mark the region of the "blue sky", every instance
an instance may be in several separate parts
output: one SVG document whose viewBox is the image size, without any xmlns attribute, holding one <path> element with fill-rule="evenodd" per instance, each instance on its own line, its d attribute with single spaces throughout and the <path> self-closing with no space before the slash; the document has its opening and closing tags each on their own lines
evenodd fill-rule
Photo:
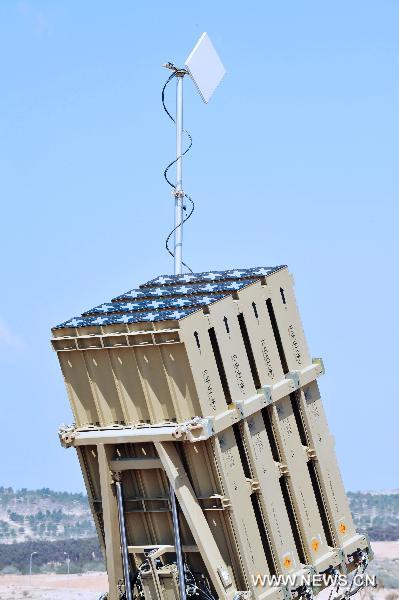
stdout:
<svg viewBox="0 0 399 600">
<path fill-rule="evenodd" d="M 327 372 L 320 384 L 347 489 L 398 488 L 394 459 L 398 456 L 397 320 L 399 87 L 399 3 L 386 1 L 187 2 L 21 1 L 2 0 L 0 7 L 0 116 L 0 197 L 2 203 L 0 249 L 0 368 L 1 388 L 0 485 L 81 490 L 83 485 L 74 451 L 60 449 L 57 426 L 72 419 L 58 364 L 49 342 L 50 327 L 174 267 L 162 246 L 173 219 L 172 199 L 161 172 L 174 154 L 174 132 L 160 105 L 160 90 L 168 73 L 159 65 L 169 60 L 181 64 L 203 30 L 209 31 L 229 73 L 209 105 L 203 105 L 189 80 L 185 82 L 185 125 L 193 134 L 194 146 L 184 165 L 184 184 L 196 203 L 196 212 L 185 231 L 185 257 L 195 271 L 287 263 L 295 276 L 297 296 L 312 355 L 324 357 Z"/>
</svg>

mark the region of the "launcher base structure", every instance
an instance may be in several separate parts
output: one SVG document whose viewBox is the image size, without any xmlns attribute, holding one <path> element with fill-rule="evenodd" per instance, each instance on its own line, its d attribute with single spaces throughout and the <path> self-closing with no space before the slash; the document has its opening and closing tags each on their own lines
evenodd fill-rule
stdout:
<svg viewBox="0 0 399 600">
<path fill-rule="evenodd" d="M 318 378 L 323 372 L 322 361 L 310 357 L 295 299 L 292 278 L 286 266 L 162 276 L 54 328 L 52 346 L 57 352 L 76 424 L 59 429 L 62 445 L 76 448 L 109 577 L 109 600 L 131 599 L 166 600 L 188 598 L 229 600 L 254 599 L 287 600 L 317 594 L 323 586 L 310 588 L 304 581 L 312 575 L 353 572 L 372 557 L 368 538 L 355 530 L 318 387 Z M 175 493 L 177 522 L 173 520 L 173 499 L 168 491 L 171 485 Z M 181 552 L 182 564 L 175 558 Z"/>
</svg>

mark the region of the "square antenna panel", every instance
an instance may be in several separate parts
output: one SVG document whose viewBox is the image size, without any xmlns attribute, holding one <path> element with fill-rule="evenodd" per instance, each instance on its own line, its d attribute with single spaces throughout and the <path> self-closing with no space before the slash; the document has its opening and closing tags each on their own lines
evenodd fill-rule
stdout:
<svg viewBox="0 0 399 600">
<path fill-rule="evenodd" d="M 204 102 L 208 103 L 214 92 L 226 73 L 226 71 L 206 31 L 201 36 L 185 62 L 185 66 L 193 80 Z"/>
</svg>

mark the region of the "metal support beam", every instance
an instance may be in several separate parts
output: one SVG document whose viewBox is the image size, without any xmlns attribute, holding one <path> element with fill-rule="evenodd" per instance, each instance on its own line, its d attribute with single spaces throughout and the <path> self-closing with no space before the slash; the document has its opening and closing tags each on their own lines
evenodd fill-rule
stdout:
<svg viewBox="0 0 399 600">
<path fill-rule="evenodd" d="M 121 481 L 117 479 L 115 483 L 117 495 L 120 533 L 123 565 L 124 573 L 125 584 L 126 600 L 132 600 L 132 593 L 130 581 L 129 556 L 127 541 L 126 536 L 126 530 L 124 514 L 123 503 L 123 499 Z"/>
<path fill-rule="evenodd" d="M 61 444 L 65 447 L 72 447 L 102 444 L 118 444 L 171 441 L 185 441 L 194 442 L 206 440 L 213 435 L 212 420 L 209 418 L 198 418 L 197 417 L 188 421 L 172 424 L 142 426 L 138 427 L 121 426 L 113 427 L 108 429 L 94 426 L 86 430 L 80 429 L 74 426 L 60 428 L 59 433 Z"/>
<path fill-rule="evenodd" d="M 84 431 L 75 431 L 61 435 L 61 443 L 65 446 L 83 446 L 101 444 L 115 444 L 138 443 L 158 441 L 170 441 L 175 439 L 177 429 L 176 425 L 164 425 L 166 426 L 155 427 L 108 429 L 95 429 Z"/>
<path fill-rule="evenodd" d="M 170 553 L 175 552 L 175 546 L 169 545 L 161 545 L 157 546 L 151 545 L 142 545 L 140 546 L 128 546 L 129 554 L 144 554 L 149 551 L 151 551 L 151 555 L 153 558 L 157 558 L 165 553 Z M 182 551 L 185 553 L 189 552 L 194 553 L 199 552 L 198 546 L 192 545 L 182 545 Z M 156 548 L 156 550 L 153 549 Z"/>
<path fill-rule="evenodd" d="M 118 513 L 117 502 L 112 484 L 111 473 L 109 467 L 108 449 L 100 443 L 97 447 L 98 462 L 102 505 L 102 513 L 104 530 L 105 546 L 105 554 L 109 585 L 109 600 L 119 600 L 118 582 L 122 577 L 123 573 L 120 546 L 120 541 L 117 528 L 115 528 L 115 524 L 118 518 Z"/>
<path fill-rule="evenodd" d="M 128 470 L 140 470 L 159 469 L 163 469 L 161 461 L 157 458 L 148 457 L 150 458 L 121 458 L 110 461 L 110 467 L 112 471 L 117 472 Z"/>
<path fill-rule="evenodd" d="M 174 532 L 176 555 L 177 565 L 179 576 L 179 588 L 180 592 L 181 600 L 186 600 L 186 590 L 184 568 L 180 535 L 180 531 L 178 511 L 174 489 L 172 484 L 170 484 L 170 497 L 172 513 Z"/>
<path fill-rule="evenodd" d="M 173 488 L 192 535 L 197 545 L 219 600 L 232 599 L 237 592 L 233 582 L 230 577 L 228 569 L 222 557 L 206 518 L 196 497 L 174 443 L 155 443 L 157 452 L 161 460 L 170 483 Z"/>
</svg>

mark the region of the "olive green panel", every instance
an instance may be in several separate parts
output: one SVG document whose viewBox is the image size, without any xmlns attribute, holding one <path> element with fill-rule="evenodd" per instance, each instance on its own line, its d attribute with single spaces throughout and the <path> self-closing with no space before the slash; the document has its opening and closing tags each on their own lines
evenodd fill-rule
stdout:
<svg viewBox="0 0 399 600">
<path fill-rule="evenodd" d="M 256 391 L 252 377 L 247 355 L 241 333 L 237 317 L 238 313 L 236 302 L 230 296 L 223 300 L 210 306 L 210 312 L 209 316 L 211 325 L 215 331 L 231 396 L 232 403 L 255 395 Z"/>
<path fill-rule="evenodd" d="M 214 416 L 223 413 L 227 407 L 214 356 L 210 340 L 208 331 L 211 326 L 208 317 L 204 315 L 202 310 L 184 319 L 180 322 L 181 334 L 181 338 L 184 343 L 187 353 L 196 388 L 198 393 L 202 416 Z"/>
<path fill-rule="evenodd" d="M 175 412 L 162 359 L 159 347 L 149 345 L 142 348 L 135 348 L 135 354 L 145 394 L 152 424 L 176 418 Z"/>
<path fill-rule="evenodd" d="M 273 385 L 281 381 L 284 377 L 275 341 L 272 327 L 270 321 L 266 305 L 264 292 L 259 281 L 238 292 L 238 309 L 244 316 L 245 322 L 261 385 Z"/>
<path fill-rule="evenodd" d="M 150 414 L 135 354 L 134 348 L 113 348 L 110 352 L 110 356 L 114 375 L 116 380 L 118 392 L 120 396 L 126 423 L 133 424 L 143 422 L 150 422 Z"/>
<path fill-rule="evenodd" d="M 78 351 L 73 351 L 69 352 L 60 352 L 58 356 L 64 377 L 69 398 L 74 417 L 78 426 L 83 426 L 89 424 L 93 424 L 100 422 L 101 418 L 97 404 L 93 394 L 87 374 L 86 366 L 82 352 Z"/>
<path fill-rule="evenodd" d="M 312 360 L 309 352 L 295 298 L 292 281 L 292 277 L 286 268 L 272 275 L 266 279 L 266 284 L 263 288 L 266 301 L 268 297 L 272 300 L 274 310 L 286 356 L 288 366 L 290 371 L 300 370 L 312 364 Z"/>
<path fill-rule="evenodd" d="M 109 357 L 108 350 L 88 350 L 83 353 L 93 394 L 99 407 L 100 415 L 100 424 L 105 425 L 124 421 L 124 416 L 118 394 Z"/>
<path fill-rule="evenodd" d="M 125 501 L 126 521 L 129 545 L 164 544 L 173 544 L 173 530 L 170 515 L 167 507 L 168 487 L 163 471 L 159 469 L 145 470 L 138 470 L 122 472 L 122 481 Z M 140 457 L 157 457 L 153 444 L 130 444 L 120 450 L 121 456 Z M 153 507 L 153 511 L 144 512 L 142 502 L 128 502 L 134 500 L 149 499 L 149 504 Z M 155 512 L 162 509 L 166 512 Z M 163 501 L 158 499 L 167 499 Z"/>
<path fill-rule="evenodd" d="M 183 444 L 184 455 L 194 492 L 198 498 L 210 498 L 215 495 L 223 498 L 223 490 L 213 453 L 211 442 L 207 441 L 194 444 Z M 244 580 L 237 547 L 235 541 L 234 532 L 227 510 L 218 510 L 206 511 L 205 515 L 213 536 L 229 572 L 232 581 L 236 581 L 236 589 L 244 589 Z M 215 505 L 222 506 L 221 500 L 215 498 Z"/>
<path fill-rule="evenodd" d="M 213 449 L 224 491 L 230 502 L 231 508 L 229 514 L 234 530 L 237 547 L 245 578 L 246 589 L 251 589 L 254 596 L 259 597 L 262 593 L 262 589 L 253 585 L 252 577 L 259 573 L 270 575 L 250 496 L 250 488 L 246 479 L 232 428 L 228 428 L 223 433 L 213 438 Z"/>
<path fill-rule="evenodd" d="M 321 518 L 312 486 L 311 480 L 307 466 L 307 456 L 306 447 L 302 445 L 290 397 L 285 397 L 267 409 L 271 411 L 272 421 L 281 457 L 281 462 L 287 467 L 287 480 L 294 509 L 300 530 L 302 543 L 307 559 L 321 571 L 328 566 L 333 558 L 333 554 L 327 543 Z"/>
<path fill-rule="evenodd" d="M 278 572 L 282 574 L 292 573 L 299 570 L 301 566 L 285 505 L 279 481 L 280 475 L 278 463 L 274 461 L 262 416 L 259 412 L 243 421 L 242 431 L 252 472 L 253 478 L 259 482 L 260 491 L 259 496 L 275 564 Z"/>
<path fill-rule="evenodd" d="M 76 451 L 83 477 L 87 494 L 89 506 L 91 510 L 101 548 L 104 552 L 105 547 L 103 522 L 101 512 L 101 489 L 99 475 L 99 471 L 97 450 L 97 446 L 86 446 L 84 447 L 76 448 Z"/>
<path fill-rule="evenodd" d="M 177 421 L 183 421 L 188 420 L 201 414 L 201 410 L 198 397 L 186 352 L 183 344 L 173 344 L 159 346 L 174 403 Z"/>
<path fill-rule="evenodd" d="M 329 516 L 330 524 L 336 545 L 341 547 L 353 537 L 356 533 L 349 505 L 336 459 L 334 439 L 329 430 L 317 383 L 313 382 L 304 388 L 299 394 L 301 410 L 305 424 L 310 446 L 314 449 L 318 475 Z"/>
</svg>

